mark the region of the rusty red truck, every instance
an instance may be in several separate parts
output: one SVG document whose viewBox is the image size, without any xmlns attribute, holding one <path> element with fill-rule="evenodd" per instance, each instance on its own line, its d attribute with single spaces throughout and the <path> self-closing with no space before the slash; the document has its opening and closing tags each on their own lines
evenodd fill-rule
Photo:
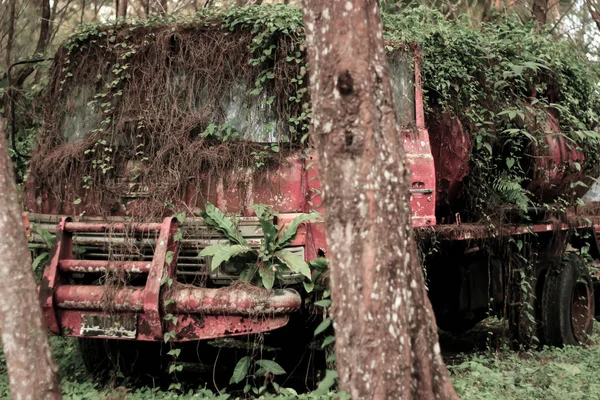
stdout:
<svg viewBox="0 0 600 400">
<path fill-rule="evenodd" d="M 208 205 L 233 221 L 238 239 L 258 250 L 268 234 L 258 217 L 256 205 L 264 205 L 273 212 L 271 218 L 279 238 L 298 216 L 322 211 L 318 161 L 306 139 L 307 127 L 288 116 L 305 114 L 308 95 L 297 26 L 268 45 L 259 59 L 252 45 L 256 34 L 243 29 L 226 33 L 210 24 L 196 23 L 176 27 L 135 25 L 105 26 L 75 37 L 60 48 L 54 60 L 43 129 L 33 154 L 24 196 L 26 226 L 37 257 L 46 231 L 56 239 L 41 276 L 40 299 L 46 324 L 53 334 L 80 338 L 88 367 L 97 361 L 98 346 L 145 346 L 143 342 L 189 343 L 269 332 L 303 335 L 310 341 L 320 310 L 312 306 L 313 296 L 305 291 L 306 276 L 293 270 L 278 274 L 273 288 L 269 291 L 237 282 L 249 262 L 232 258 L 211 269 L 212 257 L 198 255 L 210 245 L 233 243 L 229 236 L 206 221 Z M 456 205 L 466 201 L 458 193 L 470 171 L 471 138 L 458 120 L 446 113 L 435 123 L 426 123 L 419 47 L 390 45 L 390 74 L 404 148 L 410 169 L 410 203 L 415 236 L 421 245 L 431 302 L 440 328 L 456 332 L 467 330 L 490 314 L 507 316 L 515 339 L 530 343 L 533 336 L 553 346 L 585 342 L 595 314 L 594 282 L 589 266 L 600 259 L 597 237 L 600 220 L 592 201 L 560 212 L 544 212 L 534 207 L 494 228 L 486 221 L 462 221 Z M 567 144 L 555 119 L 550 116 L 543 145 L 532 162 L 539 173 L 531 178 L 526 189 L 534 196 L 552 199 L 572 190 L 569 183 L 587 180 L 583 153 Z M 307 220 L 290 232 L 284 248 L 307 263 L 328 255 L 323 221 Z M 267 73 L 254 67 L 261 62 L 270 62 Z M 516 256 L 522 248 L 529 251 L 521 264 Z"/>
</svg>

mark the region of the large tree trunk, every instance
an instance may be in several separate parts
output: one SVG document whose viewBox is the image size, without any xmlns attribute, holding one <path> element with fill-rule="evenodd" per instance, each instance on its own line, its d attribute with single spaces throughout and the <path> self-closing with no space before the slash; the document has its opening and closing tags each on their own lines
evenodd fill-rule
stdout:
<svg viewBox="0 0 600 400">
<path fill-rule="evenodd" d="M 304 0 L 304 9 L 311 87 L 313 135 L 318 153 L 325 203 L 325 217 L 330 254 L 331 278 L 337 361 L 340 389 L 351 394 L 353 399 L 457 399 L 441 356 L 433 312 L 427 296 L 422 269 L 417 253 L 411 225 L 407 183 L 409 178 L 401 137 L 397 128 L 387 63 L 383 44 L 379 0 L 334 1 Z"/>
<path fill-rule="evenodd" d="M 10 391 L 13 399 L 61 399 L 57 367 L 53 360 L 37 295 L 37 289 L 33 274 L 14 178 L 12 166 L 9 159 L 7 142 L 2 129 L 4 123 L 0 117 L 0 253 L 3 259 L 0 265 L 0 331 L 8 370 Z"/>
</svg>

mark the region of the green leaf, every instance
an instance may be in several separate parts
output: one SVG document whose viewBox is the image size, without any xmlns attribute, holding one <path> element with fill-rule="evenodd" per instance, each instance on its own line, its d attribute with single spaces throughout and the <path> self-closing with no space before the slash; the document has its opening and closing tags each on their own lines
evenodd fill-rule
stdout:
<svg viewBox="0 0 600 400">
<path fill-rule="evenodd" d="M 39 235 L 40 235 L 42 239 L 46 245 L 49 249 L 53 247 L 54 245 L 54 235 L 53 235 L 46 229 L 42 229 L 38 228 L 34 231 Z"/>
<path fill-rule="evenodd" d="M 280 249 L 288 245 L 295 239 L 299 225 L 303 223 L 308 221 L 312 221 L 320 219 L 319 215 L 315 213 L 311 213 L 307 214 L 302 214 L 298 216 L 287 225 L 281 235 L 276 246 Z"/>
<path fill-rule="evenodd" d="M 327 299 L 323 299 L 323 300 L 318 301 L 314 303 L 316 306 L 325 307 L 329 307 L 331 304 L 331 300 Z"/>
<path fill-rule="evenodd" d="M 73 203 L 75 205 L 76 205 L 80 204 L 82 200 L 81 198 L 78 198 L 74 200 Z"/>
<path fill-rule="evenodd" d="M 174 252 L 172 251 L 168 251 L 166 254 L 165 260 L 167 264 L 171 264 L 173 262 L 174 256 Z"/>
<path fill-rule="evenodd" d="M 174 357 L 178 357 L 180 355 L 181 351 L 181 349 L 171 349 L 167 354 L 172 356 Z"/>
<path fill-rule="evenodd" d="M 273 286 L 275 278 L 275 273 L 270 265 L 262 266 L 259 270 L 259 275 L 261 276 L 263 285 L 267 290 L 271 290 Z"/>
<path fill-rule="evenodd" d="M 331 319 L 327 318 L 326 318 L 318 325 L 314 332 L 314 336 L 316 336 L 326 330 L 331 324 Z"/>
<path fill-rule="evenodd" d="M 309 263 L 309 267 L 310 265 L 311 269 L 315 269 L 323 272 L 327 270 L 328 268 L 328 259 L 326 258 L 321 257 L 311 260 Z"/>
<path fill-rule="evenodd" d="M 271 251 L 276 244 L 277 236 L 279 232 L 277 227 L 271 220 L 260 218 L 259 220 L 264 236 L 264 240 L 263 245 L 265 250 Z"/>
<path fill-rule="evenodd" d="M 40 254 L 33 260 L 32 265 L 32 269 L 35 270 L 36 270 L 41 263 L 47 258 L 48 258 L 49 254 L 48 252 L 44 252 Z"/>
<path fill-rule="evenodd" d="M 239 360 L 234 369 L 234 371 L 230 379 L 229 384 L 236 384 L 242 381 L 247 375 L 250 364 L 251 359 L 248 355 Z"/>
<path fill-rule="evenodd" d="M 174 217 L 180 224 L 183 223 L 186 217 L 186 213 L 185 212 L 182 212 L 175 214 Z"/>
<path fill-rule="evenodd" d="M 249 263 L 248 265 L 247 263 L 247 268 L 242 271 L 239 276 L 239 279 L 246 282 L 251 282 L 256 274 L 258 270 L 258 267 L 256 263 Z"/>
<path fill-rule="evenodd" d="M 483 145 L 488 151 L 491 156 L 493 153 L 493 151 L 491 145 L 488 143 L 484 143 Z"/>
<path fill-rule="evenodd" d="M 331 335 L 329 336 L 328 336 L 324 339 L 322 344 L 321 347 L 323 349 L 327 346 L 334 342 L 335 341 L 335 337 Z"/>
<path fill-rule="evenodd" d="M 515 159 L 511 157 L 510 157 L 506 159 L 506 164 L 509 169 L 514 165 L 515 161 Z"/>
<path fill-rule="evenodd" d="M 273 361 L 269 360 L 257 360 L 256 364 L 275 375 L 281 375 L 286 373 L 284 369 L 277 363 Z"/>
<path fill-rule="evenodd" d="M 220 211 L 220 210 L 210 203 L 207 203 L 205 211 L 201 215 L 207 224 L 223 233 L 231 242 L 242 245 L 246 245 L 246 241 L 244 239 L 239 233 L 232 220 Z"/>
<path fill-rule="evenodd" d="M 318 396 L 322 396 L 327 394 L 331 388 L 335 385 L 338 375 L 335 370 L 327 370 L 324 378 L 319 384 L 316 390 L 311 394 Z"/>
<path fill-rule="evenodd" d="M 301 274 L 311 280 L 311 272 L 309 267 L 302 257 L 299 256 L 288 251 L 283 250 L 275 253 L 275 257 L 285 264 L 291 271 Z"/>
<path fill-rule="evenodd" d="M 303 281 L 303 285 L 305 290 L 307 293 L 311 293 L 313 290 L 315 286 L 313 282 L 311 282 Z"/>
<path fill-rule="evenodd" d="M 199 256 L 212 256 L 211 265 L 211 271 L 213 271 L 219 267 L 222 263 L 227 261 L 233 257 L 238 256 L 242 254 L 254 251 L 249 247 L 245 245 L 236 245 L 218 244 L 214 244 L 207 247 L 200 252 Z"/>
</svg>

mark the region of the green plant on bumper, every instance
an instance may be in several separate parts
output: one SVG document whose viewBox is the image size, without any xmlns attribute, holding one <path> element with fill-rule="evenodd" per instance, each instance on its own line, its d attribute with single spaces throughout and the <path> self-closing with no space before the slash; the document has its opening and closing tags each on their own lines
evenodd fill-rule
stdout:
<svg viewBox="0 0 600 400">
<path fill-rule="evenodd" d="M 259 248 L 252 248 L 241 235 L 232 219 L 227 216 L 212 204 L 207 203 L 206 208 L 202 215 L 207 225 L 222 233 L 231 242 L 227 244 L 214 244 L 207 247 L 199 253 L 200 257 L 211 257 L 210 270 L 214 271 L 224 263 L 234 259 L 241 260 L 244 264 L 244 268 L 240 275 L 240 280 L 258 284 L 271 291 L 276 279 L 282 279 L 282 272 L 290 271 L 305 277 L 304 286 L 309 293 L 313 287 L 311 280 L 311 269 L 303 258 L 285 249 L 295 239 L 298 229 L 302 223 L 318 220 L 320 216 L 316 213 L 302 214 L 293 219 L 287 226 L 281 227 L 273 223 L 274 212 L 263 205 L 257 205 L 253 207 L 257 216 L 264 235 Z"/>
</svg>

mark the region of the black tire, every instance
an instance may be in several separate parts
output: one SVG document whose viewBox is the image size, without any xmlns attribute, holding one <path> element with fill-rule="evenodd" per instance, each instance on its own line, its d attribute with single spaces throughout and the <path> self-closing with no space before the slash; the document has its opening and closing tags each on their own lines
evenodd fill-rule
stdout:
<svg viewBox="0 0 600 400">
<path fill-rule="evenodd" d="M 100 381 L 107 381 L 121 375 L 125 378 L 129 378 L 138 381 L 151 381 L 163 374 L 163 360 L 160 343 L 90 338 L 78 338 L 78 349 L 83 360 L 84 365 L 90 376 Z"/>
<path fill-rule="evenodd" d="M 584 259 L 576 253 L 566 253 L 563 261 L 559 267 L 548 271 L 544 284 L 541 309 L 544 339 L 546 344 L 554 346 L 575 345 L 586 343 L 593 327 L 594 311 L 594 286 L 588 269 Z"/>
</svg>

